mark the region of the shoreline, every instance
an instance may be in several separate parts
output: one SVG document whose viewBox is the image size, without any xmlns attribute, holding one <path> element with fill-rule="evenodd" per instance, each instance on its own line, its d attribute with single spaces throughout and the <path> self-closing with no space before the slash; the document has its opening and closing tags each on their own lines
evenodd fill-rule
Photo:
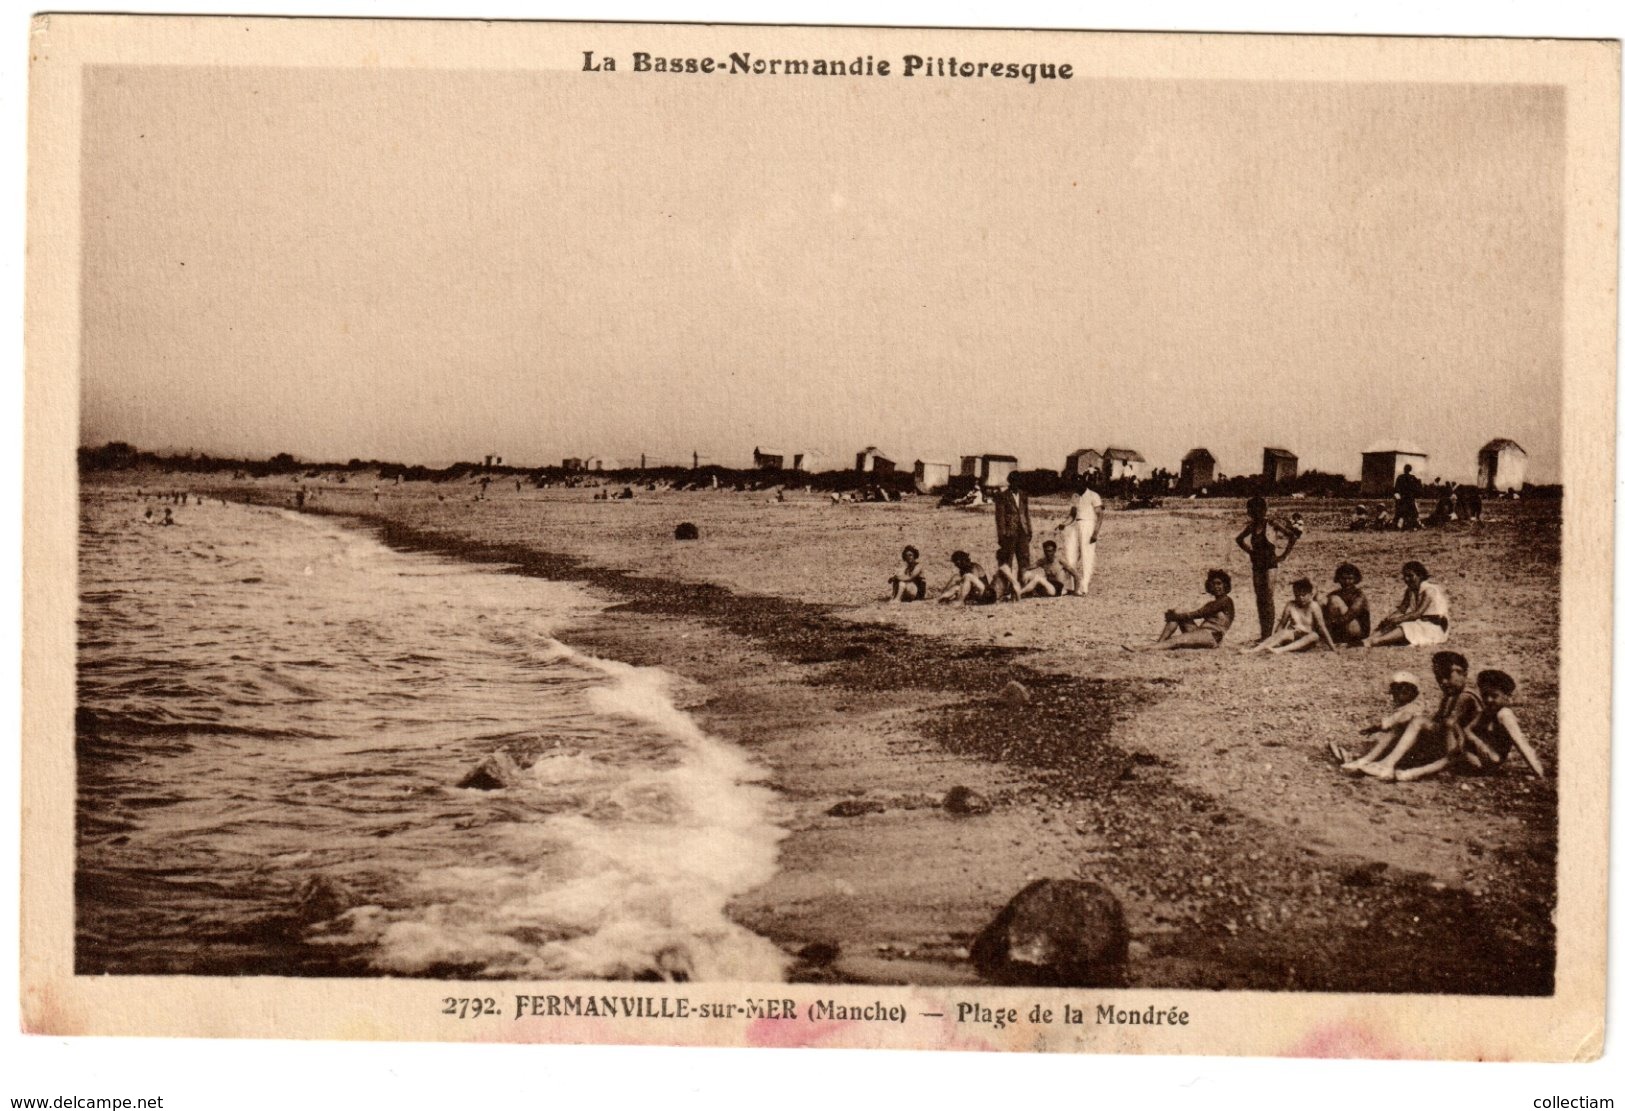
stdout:
<svg viewBox="0 0 1625 1111">
<path fill-rule="evenodd" d="M 1543 995 L 1551 990 L 1554 954 L 1548 910 L 1538 892 L 1476 888 L 1280 835 L 1280 830 L 1213 791 L 1194 790 L 1162 754 L 1134 746 L 1137 730 L 1186 679 L 1084 679 L 1045 667 L 1029 648 L 980 645 L 839 615 L 836 607 L 598 565 L 584 557 L 417 527 L 379 511 L 320 507 L 314 511 L 362 524 L 389 545 L 585 584 L 617 598 L 603 616 L 570 633 L 572 643 L 634 663 L 656 664 L 702 684 L 709 697 L 692 711 L 704 726 L 768 765 L 785 814 L 779 873 L 766 886 L 734 899 L 729 914 L 803 959 L 791 970 L 791 979 L 851 983 L 978 983 L 964 954 L 970 939 L 1027 881 L 1046 875 L 1095 879 L 1122 899 L 1133 943 L 1127 974 L 1129 987 Z M 940 809 L 941 794 L 951 785 L 968 785 L 994 802 L 991 814 L 957 817 Z M 1396 945 L 1431 957 L 1408 968 L 1403 980 L 1363 958 Z M 857 797 L 880 802 L 885 810 L 842 819 L 826 813 L 833 804 Z M 1011 707 L 995 696 L 1012 679 L 1029 688 L 1031 699 Z"/>
</svg>

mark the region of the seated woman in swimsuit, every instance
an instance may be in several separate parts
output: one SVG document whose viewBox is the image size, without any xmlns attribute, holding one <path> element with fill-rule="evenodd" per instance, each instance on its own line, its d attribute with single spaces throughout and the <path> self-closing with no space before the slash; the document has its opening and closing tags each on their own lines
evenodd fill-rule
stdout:
<svg viewBox="0 0 1625 1111">
<path fill-rule="evenodd" d="M 1341 645 L 1355 645 L 1370 635 L 1370 615 L 1368 601 L 1359 586 L 1363 577 L 1357 566 L 1346 562 L 1339 565 L 1334 573 L 1337 589 L 1328 592 L 1320 601 L 1325 621 L 1334 643 Z"/>
<path fill-rule="evenodd" d="M 1450 621 L 1448 596 L 1440 585 L 1430 580 L 1427 568 L 1417 560 L 1403 564 L 1401 575 L 1407 589 L 1398 608 L 1378 624 L 1372 635 L 1364 641 L 1366 647 L 1385 645 L 1437 645 L 1447 641 Z"/>
<path fill-rule="evenodd" d="M 1165 625 L 1157 640 L 1149 645 L 1137 646 L 1123 645 L 1124 650 L 1139 651 L 1218 648 L 1234 619 L 1235 609 L 1230 594 L 1232 584 L 1229 574 L 1219 568 L 1208 571 L 1205 588 L 1212 600 L 1186 613 L 1171 609 L 1165 612 Z"/>
<path fill-rule="evenodd" d="M 920 567 L 920 554 L 917 548 L 909 544 L 902 551 L 902 564 L 890 579 L 891 591 L 890 601 L 894 603 L 924 600 L 926 593 L 926 582 Z"/>
</svg>

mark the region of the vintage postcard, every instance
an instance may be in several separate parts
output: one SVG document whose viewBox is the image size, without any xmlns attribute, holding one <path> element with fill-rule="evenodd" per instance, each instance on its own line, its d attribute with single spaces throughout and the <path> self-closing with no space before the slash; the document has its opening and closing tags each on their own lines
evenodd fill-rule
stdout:
<svg viewBox="0 0 1625 1111">
<path fill-rule="evenodd" d="M 1617 43 L 638 24 L 417 22 L 40 15 L 32 28 L 29 181 L 22 1023 L 36 1033 L 1551 1060 L 1591 1060 L 1603 1047 L 1612 601 L 1619 56 Z"/>
</svg>

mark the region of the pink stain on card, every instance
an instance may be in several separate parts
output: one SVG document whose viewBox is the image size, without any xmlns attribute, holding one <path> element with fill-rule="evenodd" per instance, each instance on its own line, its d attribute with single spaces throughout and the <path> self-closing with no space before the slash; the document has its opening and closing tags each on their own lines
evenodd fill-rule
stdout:
<svg viewBox="0 0 1625 1111">
<path fill-rule="evenodd" d="M 1299 1042 L 1283 1050 L 1281 1056 L 1317 1058 L 1400 1059 L 1425 1059 L 1430 1055 L 1418 1048 L 1408 1048 L 1400 1045 L 1385 1035 L 1363 1023 L 1347 1021 L 1317 1026 Z"/>
</svg>

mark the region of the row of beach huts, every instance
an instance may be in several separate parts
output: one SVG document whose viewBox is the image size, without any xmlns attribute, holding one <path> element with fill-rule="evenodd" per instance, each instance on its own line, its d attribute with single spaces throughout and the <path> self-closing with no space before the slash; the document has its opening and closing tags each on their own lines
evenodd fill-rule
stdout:
<svg viewBox="0 0 1625 1111">
<path fill-rule="evenodd" d="M 1362 453 L 1360 481 L 1362 496 L 1387 496 L 1407 465 L 1421 480 L 1429 477 L 1429 455 L 1410 443 L 1391 441 L 1375 444 Z M 1510 439 L 1497 438 L 1482 446 L 1477 457 L 1477 486 L 1488 491 L 1516 491 L 1525 485 L 1528 456 L 1522 447 Z M 1069 454 L 1060 473 L 1068 479 L 1093 472 L 1108 482 L 1147 477 L 1146 459 L 1135 450 L 1110 446 L 1104 450 L 1080 449 Z M 976 480 L 985 487 L 1003 487 L 1012 472 L 1019 469 L 1018 457 L 1001 454 L 962 455 L 958 475 Z M 1192 493 L 1221 479 L 1215 456 L 1203 446 L 1184 454 L 1175 487 Z M 1270 486 L 1288 483 L 1298 475 L 1298 457 L 1292 451 L 1277 447 L 1264 447 L 1259 475 Z M 951 462 L 916 459 L 913 470 L 914 486 L 923 493 L 948 485 L 954 475 Z M 897 470 L 897 464 L 871 445 L 856 455 L 854 470 L 869 473 L 888 473 Z M 786 468 L 782 456 L 756 455 L 757 466 Z"/>
<path fill-rule="evenodd" d="M 1018 457 L 1005 454 L 987 453 L 960 456 L 957 471 L 950 461 L 918 459 L 913 463 L 912 482 L 920 493 L 936 492 L 956 481 L 975 481 L 987 489 L 1006 486 L 1011 473 L 1021 468 Z M 1414 445 L 1400 440 L 1376 443 L 1361 453 L 1360 495 L 1380 498 L 1392 492 L 1395 481 L 1407 466 L 1421 479 L 1429 478 L 1429 455 Z M 1108 482 L 1151 477 L 1146 460 L 1137 450 L 1109 446 L 1103 450 L 1081 448 L 1069 454 L 1059 474 L 1068 479 L 1093 474 Z M 1528 456 L 1522 447 L 1508 438 L 1493 438 L 1477 454 L 1477 485 L 1488 492 L 1520 491 L 1525 484 Z M 1183 456 L 1174 489 L 1195 492 L 1227 477 L 1219 472 L 1217 458 L 1205 447 L 1194 448 Z M 811 473 L 828 469 L 825 458 L 810 451 L 790 451 L 757 447 L 751 455 L 755 469 Z M 1276 486 L 1291 482 L 1298 474 L 1298 456 L 1287 448 L 1263 447 L 1260 474 L 1266 485 Z M 901 465 L 872 444 L 855 454 L 853 470 L 878 476 L 898 473 Z M 626 468 L 629 464 L 601 457 L 572 457 L 563 459 L 563 468 L 572 471 L 612 471 Z M 647 466 L 647 457 L 640 457 L 638 466 Z"/>
</svg>

